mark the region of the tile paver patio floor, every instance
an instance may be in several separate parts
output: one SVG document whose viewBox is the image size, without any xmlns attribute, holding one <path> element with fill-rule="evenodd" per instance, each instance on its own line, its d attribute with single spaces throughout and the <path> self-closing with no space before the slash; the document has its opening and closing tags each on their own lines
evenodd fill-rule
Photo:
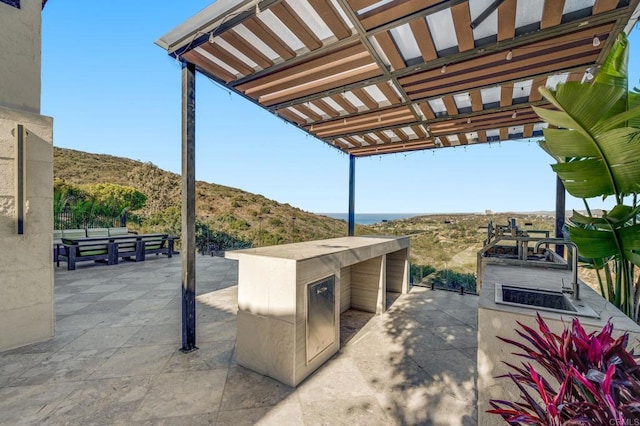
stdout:
<svg viewBox="0 0 640 426">
<path fill-rule="evenodd" d="M 131 424 L 240 425 L 263 424 L 286 425 L 388 425 L 393 424 L 476 425 L 476 357 L 477 297 L 414 287 L 409 294 L 397 298 L 384 315 L 375 316 L 351 310 L 342 315 L 342 350 L 295 389 L 236 365 L 234 355 L 236 328 L 237 272 L 236 262 L 217 257 L 197 256 L 197 351 L 185 355 L 179 351 L 181 326 L 180 258 L 152 257 L 145 262 L 114 265 L 83 264 L 75 271 L 55 268 L 56 334 L 52 340 L 0 353 L 0 424 Z"/>
</svg>

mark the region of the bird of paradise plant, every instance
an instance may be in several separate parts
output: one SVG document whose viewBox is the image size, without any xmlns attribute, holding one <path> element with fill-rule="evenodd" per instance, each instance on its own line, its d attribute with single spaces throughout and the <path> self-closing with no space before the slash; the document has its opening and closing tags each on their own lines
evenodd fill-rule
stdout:
<svg viewBox="0 0 640 426">
<path fill-rule="evenodd" d="M 544 139 L 539 145 L 558 162 L 551 166 L 563 183 L 568 193 L 584 200 L 587 216 L 574 211 L 567 224 L 570 239 L 577 245 L 581 257 L 586 258 L 590 267 L 596 270 L 602 295 L 637 323 L 639 318 L 640 278 L 636 281 L 635 266 L 640 266 L 640 234 L 638 194 L 640 190 L 640 90 L 629 91 L 627 78 L 628 42 L 625 34 L 621 32 L 593 82 L 569 82 L 558 86 L 556 90 L 541 88 L 541 93 L 556 109 L 533 107 L 536 113 L 551 126 L 544 130 Z M 592 214 L 587 198 L 615 196 L 616 207 L 598 217 Z"/>
</svg>

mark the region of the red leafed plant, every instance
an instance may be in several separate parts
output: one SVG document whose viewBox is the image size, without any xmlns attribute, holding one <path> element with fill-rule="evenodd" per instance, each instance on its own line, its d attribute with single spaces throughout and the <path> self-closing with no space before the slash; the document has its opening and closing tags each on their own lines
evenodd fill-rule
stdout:
<svg viewBox="0 0 640 426">
<path fill-rule="evenodd" d="M 640 367 L 632 351 L 626 349 L 629 337 L 628 332 L 616 339 L 612 338 L 613 327 L 610 320 L 601 331 L 587 334 L 577 318 L 573 320 L 571 328 L 566 327 L 560 336 L 553 333 L 538 313 L 537 321 L 539 332 L 519 322 L 520 329 L 515 330 L 528 344 L 500 337 L 499 339 L 524 351 L 513 354 L 530 361 L 525 361 L 519 366 L 504 362 L 513 371 L 499 378 L 509 377 L 520 390 L 520 400 L 514 402 L 499 400 L 490 400 L 493 409 L 487 412 L 501 415 L 506 422 L 513 425 L 640 425 Z M 551 379 L 547 380 L 539 372 L 540 366 Z M 530 362 L 538 363 L 538 372 Z"/>
</svg>

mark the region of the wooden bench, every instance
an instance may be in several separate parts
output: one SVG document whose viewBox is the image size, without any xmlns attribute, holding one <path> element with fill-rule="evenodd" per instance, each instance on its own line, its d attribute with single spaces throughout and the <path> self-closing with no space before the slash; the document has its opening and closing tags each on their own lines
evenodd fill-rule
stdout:
<svg viewBox="0 0 640 426">
<path fill-rule="evenodd" d="M 98 236 L 72 239 L 68 238 L 62 238 L 61 248 L 58 252 L 57 261 L 67 261 L 67 270 L 75 270 L 77 261 L 106 261 L 108 265 L 118 264 L 119 258 L 138 261 L 144 261 L 147 254 L 166 254 L 169 258 L 173 256 L 175 238 L 166 234 L 145 234 L 141 235 L 129 234 L 131 235 L 107 236 Z M 91 234 L 98 235 L 102 232 L 96 230 Z"/>
<path fill-rule="evenodd" d="M 170 258 L 172 257 L 174 248 L 174 242 L 175 238 L 165 234 L 147 234 L 138 236 L 136 243 L 136 261 L 144 261 L 147 254 L 165 254 Z"/>
<path fill-rule="evenodd" d="M 118 255 L 117 244 L 108 238 L 98 237 L 92 238 L 72 239 L 62 238 L 62 245 L 65 248 L 58 253 L 58 262 L 62 260 L 67 262 L 67 270 L 76 270 L 76 263 L 80 261 L 107 261 L 108 265 L 116 264 L 118 260 Z"/>
<path fill-rule="evenodd" d="M 60 266 L 59 254 L 65 254 L 66 249 L 62 242 L 62 238 L 73 240 L 78 240 L 86 238 L 105 237 L 114 237 L 135 236 L 137 232 L 128 230 L 126 227 L 113 227 L 109 228 L 98 228 L 53 230 L 53 260 L 56 264 L 56 266 Z M 133 252 L 132 256 L 135 256 L 135 240 L 134 238 L 129 246 L 127 246 L 123 243 L 118 247 L 124 251 L 129 251 Z"/>
<path fill-rule="evenodd" d="M 65 248 L 62 242 L 62 238 L 71 239 L 77 239 L 86 237 L 86 229 L 66 229 L 64 230 L 54 230 L 54 234 L 53 247 L 54 251 L 53 255 L 56 266 L 60 266 L 60 258 L 59 258 L 61 254 L 66 254 Z"/>
</svg>

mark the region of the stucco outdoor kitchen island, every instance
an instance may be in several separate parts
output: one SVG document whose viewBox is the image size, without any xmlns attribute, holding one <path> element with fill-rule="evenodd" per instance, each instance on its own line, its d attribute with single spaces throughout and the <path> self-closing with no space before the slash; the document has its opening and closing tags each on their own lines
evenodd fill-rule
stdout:
<svg viewBox="0 0 640 426">
<path fill-rule="evenodd" d="M 357 236 L 305 242 L 227 252 L 225 257 L 239 261 L 238 274 L 237 363 L 261 374 L 269 376 L 291 386 L 296 386 L 338 351 L 340 346 L 340 313 L 352 309 L 381 314 L 386 309 L 386 292 L 406 293 L 408 289 L 409 261 L 409 237 Z"/>
</svg>

